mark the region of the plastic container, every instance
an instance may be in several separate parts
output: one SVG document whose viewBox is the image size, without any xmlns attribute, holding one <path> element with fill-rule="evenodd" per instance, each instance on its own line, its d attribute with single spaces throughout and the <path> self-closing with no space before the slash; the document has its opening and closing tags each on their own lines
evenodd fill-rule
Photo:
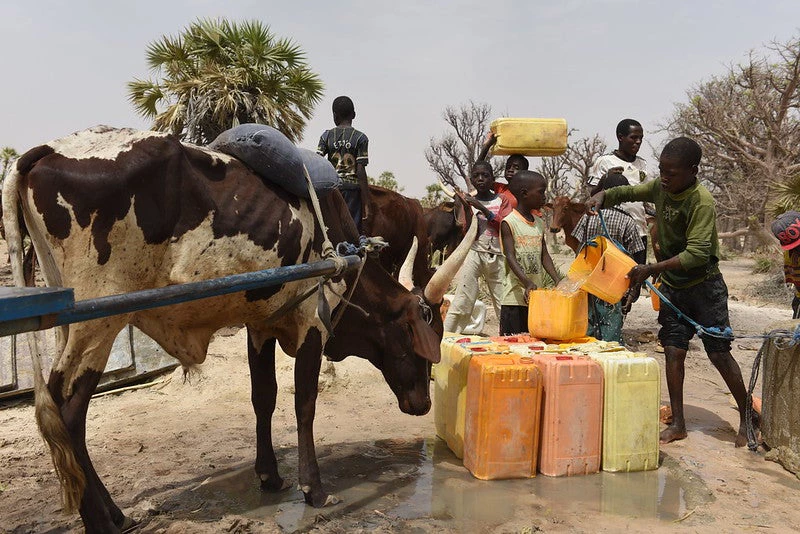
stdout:
<svg viewBox="0 0 800 534">
<path fill-rule="evenodd" d="M 619 351 L 615 352 L 590 354 L 591 358 L 601 364 L 604 374 L 604 390 L 602 467 L 603 471 L 618 472 L 644 471 L 658 469 L 659 450 L 660 368 L 656 360 L 637 353 Z"/>
<path fill-rule="evenodd" d="M 463 453 L 466 395 L 467 379 L 470 360 L 476 355 L 485 356 L 503 354 L 508 354 L 507 347 L 502 347 L 490 342 L 481 341 L 473 343 L 462 343 L 454 345 L 447 357 L 443 355 L 434 377 L 435 382 L 434 391 L 434 419 L 437 435 L 444 440 L 458 458 L 463 458 Z"/>
<path fill-rule="evenodd" d="M 449 333 L 445 332 L 443 336 L 440 346 L 441 357 L 444 358 L 446 353 L 448 354 L 454 345 L 458 343 L 466 343 L 482 341 L 486 343 L 490 343 L 490 340 L 484 337 L 476 335 L 468 335 Z M 435 370 L 436 365 L 434 365 Z"/>
<path fill-rule="evenodd" d="M 472 358 L 469 365 L 466 394 L 464 449 L 464 465 L 475 477 L 483 480 L 534 477 L 536 473 L 541 412 L 542 384 L 541 372 L 530 357 L 509 354 L 504 356 L 491 356 Z"/>
<path fill-rule="evenodd" d="M 488 339 L 477 336 L 466 336 L 454 334 L 445 334 L 440 345 L 441 358 L 439 363 L 432 365 L 432 377 L 434 381 L 434 419 L 437 435 L 441 438 L 446 440 L 447 432 L 446 424 L 447 416 L 447 400 L 449 372 L 452 359 L 452 350 L 455 345 L 466 343 L 473 343 L 477 346 L 487 346 L 492 344 Z"/>
<path fill-rule="evenodd" d="M 539 367 L 543 377 L 543 401 L 542 405 L 541 444 L 539 459 L 539 472 L 549 476 L 569 476 L 599 472 L 601 460 L 602 423 L 603 409 L 603 374 L 600 364 L 586 356 L 578 356 L 542 353 L 533 355 L 534 363 Z"/>
<path fill-rule="evenodd" d="M 651 288 L 649 291 L 653 310 L 658 311 L 660 310 L 660 299 L 656 293 Z M 661 282 L 656 282 L 654 285 L 656 289 L 660 290 Z"/>
<path fill-rule="evenodd" d="M 629 282 L 627 275 L 633 267 L 637 265 L 635 261 L 616 247 L 611 241 L 602 236 L 597 236 L 594 240 L 597 246 L 587 245 L 579 252 L 566 275 L 573 280 L 582 280 L 580 288 L 611 304 L 619 302 L 629 287 Z"/>
<path fill-rule="evenodd" d="M 490 126 L 491 131 L 497 136 L 497 140 L 492 149 L 492 155 L 503 155 L 520 154 L 526 156 L 555 156 L 563 154 L 566 150 L 568 133 L 566 120 L 562 118 L 499 118 L 492 122 Z"/>
<path fill-rule="evenodd" d="M 588 328 L 588 301 L 587 294 L 582 291 L 567 293 L 552 289 L 538 289 L 531 292 L 529 296 L 528 315 L 528 325 L 531 335 L 544 339 L 553 340 L 569 340 L 585 336 Z"/>
</svg>

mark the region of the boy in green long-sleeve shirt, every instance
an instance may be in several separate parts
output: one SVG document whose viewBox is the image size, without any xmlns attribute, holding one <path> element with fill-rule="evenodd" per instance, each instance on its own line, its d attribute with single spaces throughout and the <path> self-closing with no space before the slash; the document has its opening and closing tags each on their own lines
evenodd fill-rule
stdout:
<svg viewBox="0 0 800 534">
<path fill-rule="evenodd" d="M 633 186 L 623 186 L 599 192 L 586 202 L 591 214 L 595 209 L 632 201 L 650 201 L 656 205 L 658 240 L 664 260 L 654 264 L 636 265 L 628 275 L 632 287 L 639 287 L 649 276 L 660 275 L 662 282 L 661 291 L 677 308 L 703 326 L 725 328 L 729 325 L 727 288 L 718 267 L 719 251 L 714 200 L 708 190 L 697 181 L 697 173 L 702 154 L 700 146 L 690 138 L 680 137 L 669 142 L 662 151 L 659 163 L 660 179 Z M 684 364 L 689 342 L 696 330 L 670 307 L 662 305 L 657 319 L 661 326 L 659 336 L 665 352 L 667 381 L 672 411 L 673 421 L 661 434 L 661 443 L 687 438 L 683 405 Z M 739 366 L 730 353 L 730 340 L 704 336 L 701 340 L 709 358 L 720 373 L 736 401 L 740 414 L 740 427 L 734 444 L 738 447 L 747 444 L 745 420 L 747 395 Z"/>
</svg>

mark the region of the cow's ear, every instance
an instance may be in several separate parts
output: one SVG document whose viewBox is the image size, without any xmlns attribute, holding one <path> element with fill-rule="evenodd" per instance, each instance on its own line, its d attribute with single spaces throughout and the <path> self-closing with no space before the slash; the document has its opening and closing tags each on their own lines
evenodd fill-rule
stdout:
<svg viewBox="0 0 800 534">
<path fill-rule="evenodd" d="M 424 321 L 420 319 L 413 322 L 412 331 L 412 343 L 414 352 L 432 363 L 439 363 L 441 359 L 440 346 L 440 340 L 431 327 Z"/>
</svg>

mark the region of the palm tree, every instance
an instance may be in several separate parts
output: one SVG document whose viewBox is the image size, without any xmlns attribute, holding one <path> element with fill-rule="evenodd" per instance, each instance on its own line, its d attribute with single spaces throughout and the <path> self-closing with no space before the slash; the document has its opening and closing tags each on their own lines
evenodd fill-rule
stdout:
<svg viewBox="0 0 800 534">
<path fill-rule="evenodd" d="M 2 183 L 10 168 L 11 163 L 20 156 L 15 149 L 10 147 L 3 147 L 0 151 L 0 183 Z"/>
<path fill-rule="evenodd" d="M 207 144 L 223 131 L 242 123 L 253 122 L 271 125 L 295 142 L 299 140 L 306 123 L 323 93 L 323 83 L 307 64 L 304 52 L 289 39 L 277 38 L 268 27 L 257 21 L 231 22 L 224 19 L 201 19 L 194 22 L 177 37 L 165 36 L 149 45 L 146 52 L 149 68 L 158 76 L 155 81 L 136 79 L 128 83 L 128 97 L 138 113 L 153 121 L 152 129 L 173 133 L 193 143 Z"/>
</svg>

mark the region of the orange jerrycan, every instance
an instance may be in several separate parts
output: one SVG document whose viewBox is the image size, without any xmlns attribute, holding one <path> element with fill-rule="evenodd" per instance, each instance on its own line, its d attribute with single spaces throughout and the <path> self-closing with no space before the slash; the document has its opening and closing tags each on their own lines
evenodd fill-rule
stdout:
<svg viewBox="0 0 800 534">
<path fill-rule="evenodd" d="M 540 353 L 531 356 L 543 375 L 543 398 L 541 432 L 542 437 L 539 459 L 539 472 L 549 476 L 567 476 L 594 473 L 600 470 L 603 408 L 603 373 L 600 364 L 585 356 Z"/>
<path fill-rule="evenodd" d="M 502 356 L 489 356 L 472 359 L 469 365 L 467 387 L 464 444 L 464 465 L 475 477 L 483 480 L 513 478 L 527 478 L 535 476 L 537 466 L 542 388 L 541 372 L 530 357 L 511 354 Z"/>
<path fill-rule="evenodd" d="M 529 293 L 528 318 L 528 326 L 531 334 L 541 339 L 554 340 L 569 340 L 585 336 L 588 328 L 588 303 L 587 294 L 583 291 L 568 293 L 552 289 L 537 289 Z"/>
<path fill-rule="evenodd" d="M 463 446 L 467 380 L 469 363 L 473 357 L 484 357 L 508 352 L 508 346 L 498 345 L 491 342 L 458 343 L 452 348 L 446 361 L 442 359 L 435 374 L 434 407 L 434 419 L 437 434 L 440 438 L 444 439 L 448 446 L 458 458 L 463 458 Z"/>
<path fill-rule="evenodd" d="M 596 236 L 591 244 L 584 245 L 571 265 L 567 275 L 570 279 L 582 282 L 580 288 L 611 304 L 619 302 L 629 287 L 629 282 L 627 275 L 636 264 L 634 260 L 620 250 L 608 239 L 602 236 Z"/>
</svg>

